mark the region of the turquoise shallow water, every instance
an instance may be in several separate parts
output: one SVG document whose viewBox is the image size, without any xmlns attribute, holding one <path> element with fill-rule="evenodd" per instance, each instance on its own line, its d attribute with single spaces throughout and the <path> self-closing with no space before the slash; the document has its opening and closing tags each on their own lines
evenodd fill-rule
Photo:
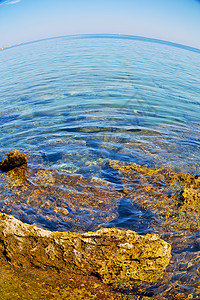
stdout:
<svg viewBox="0 0 200 300">
<path fill-rule="evenodd" d="M 4 158 L 4 153 L 15 148 L 29 154 L 29 166 L 32 170 L 41 168 L 47 169 L 58 174 L 81 175 L 89 180 L 93 177 L 107 182 L 119 192 L 121 188 L 121 182 L 107 163 L 111 160 L 117 160 L 125 162 L 132 162 L 150 167 L 167 167 L 175 171 L 196 174 L 200 173 L 200 64 L 200 51 L 187 47 L 149 39 L 123 36 L 77 36 L 44 40 L 7 49 L 0 52 L 1 69 L 0 76 L 0 158 Z M 93 208 L 93 212 L 84 208 L 72 210 L 66 202 L 69 219 L 62 221 L 63 213 L 58 210 L 53 218 L 46 218 L 53 213 L 50 204 L 43 209 L 35 205 L 33 200 L 28 204 L 14 201 L 15 193 L 4 188 L 4 183 L 1 178 L 1 194 L 0 205 L 1 211 L 11 213 L 22 220 L 53 230 L 93 230 L 102 225 L 101 216 L 106 215 L 103 226 L 114 226 L 133 229 L 141 233 L 153 232 L 151 224 L 155 218 L 150 211 L 144 211 L 131 204 L 127 197 L 120 201 L 113 202 L 114 217 L 109 220 L 109 211 Z M 194 233 L 192 242 L 185 251 L 199 251 L 197 240 L 199 233 Z M 59 208 L 64 205 L 61 198 L 42 199 L 42 203 L 50 201 Z M 118 204 L 120 209 L 114 209 Z M 62 190 L 62 186 L 57 187 Z"/>
</svg>

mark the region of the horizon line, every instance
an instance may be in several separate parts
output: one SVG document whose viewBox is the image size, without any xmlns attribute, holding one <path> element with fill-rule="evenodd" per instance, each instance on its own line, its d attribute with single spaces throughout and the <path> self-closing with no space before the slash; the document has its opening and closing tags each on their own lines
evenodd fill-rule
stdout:
<svg viewBox="0 0 200 300">
<path fill-rule="evenodd" d="M 117 33 L 119 34 L 105 33 L 92 33 L 88 34 L 80 34 L 66 35 L 56 36 L 29 41 L 4 47 L 0 47 L 0 50 L 5 50 L 16 47 L 22 46 L 28 44 L 36 43 L 41 41 L 52 40 L 50 39 L 69 38 L 117 38 L 122 39 L 124 38 L 136 40 L 140 40 L 157 43 L 168 45 L 170 45 L 174 47 L 180 48 L 198 53 L 200 53 L 200 48 L 198 48 L 186 45 L 165 40 L 154 38 L 143 36 L 127 34 L 123 34 Z"/>
</svg>

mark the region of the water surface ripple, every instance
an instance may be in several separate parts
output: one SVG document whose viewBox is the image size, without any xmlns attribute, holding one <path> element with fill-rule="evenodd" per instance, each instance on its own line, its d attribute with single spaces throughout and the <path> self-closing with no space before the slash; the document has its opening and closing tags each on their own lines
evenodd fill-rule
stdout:
<svg viewBox="0 0 200 300">
<path fill-rule="evenodd" d="M 52 230 L 73 230 L 78 231 L 95 230 L 102 226 L 115 226 L 121 228 L 134 230 L 142 234 L 149 232 L 157 232 L 172 244 L 173 256 L 165 278 L 155 287 L 144 285 L 144 293 L 135 288 L 131 292 L 136 295 L 148 295 L 162 299 L 186 299 L 192 297 L 199 300 L 200 248 L 199 219 L 188 213 L 188 220 L 194 219 L 190 230 L 182 228 L 165 231 L 166 221 L 161 219 L 149 205 L 146 210 L 140 199 L 147 200 L 146 190 L 140 190 L 137 195 L 129 194 L 125 190 L 133 184 L 138 192 L 141 188 L 141 178 L 135 178 L 132 182 L 118 169 L 113 167 L 114 162 L 139 165 L 151 168 L 167 168 L 174 172 L 198 175 L 200 171 L 200 51 L 180 45 L 165 43 L 148 39 L 123 36 L 94 36 L 65 37 L 40 41 L 26 44 L 0 51 L 1 70 L 0 75 L 0 159 L 4 158 L 5 153 L 15 148 L 25 152 L 29 157 L 29 168 L 24 182 L 13 175 L 0 174 L 0 211 L 12 214 L 25 222 Z M 144 183 L 152 188 L 155 178 L 145 176 Z M 164 189 L 166 183 L 159 179 L 159 185 Z"/>
</svg>

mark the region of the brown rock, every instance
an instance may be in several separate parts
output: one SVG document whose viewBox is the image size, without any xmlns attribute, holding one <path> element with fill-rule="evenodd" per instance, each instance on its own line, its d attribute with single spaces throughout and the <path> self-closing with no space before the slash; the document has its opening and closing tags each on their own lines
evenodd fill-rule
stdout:
<svg viewBox="0 0 200 300">
<path fill-rule="evenodd" d="M 128 163 L 114 160 L 109 162 L 111 167 L 117 171 L 123 184 L 123 190 L 130 199 L 133 199 L 133 206 L 136 203 L 140 205 L 142 209 L 149 210 L 154 214 L 156 214 L 156 219 L 161 222 L 152 222 L 152 227 L 156 233 L 170 233 L 172 237 L 177 231 L 184 232 L 184 234 L 189 235 L 188 230 L 192 230 L 192 235 L 195 231 L 199 231 L 200 221 L 200 176 L 195 176 L 189 173 L 178 173 L 165 168 L 152 168 L 132 163 Z M 178 238 L 173 241 L 177 240 L 178 248 L 182 244 L 178 242 Z"/>
<path fill-rule="evenodd" d="M 140 235 L 133 231 L 128 230 L 124 231 L 113 228 L 103 228 L 95 232 L 78 233 L 70 232 L 51 232 L 31 225 L 25 224 L 11 216 L 0 213 L 0 251 L 11 263 L 24 266 L 51 267 L 62 270 L 73 272 L 78 272 L 84 274 L 94 274 L 104 282 L 111 283 L 115 283 L 126 282 L 133 279 L 137 279 L 151 282 L 156 281 L 159 277 L 163 275 L 171 257 L 171 246 L 166 242 L 161 239 L 155 234 Z"/>
<path fill-rule="evenodd" d="M 8 156 L 4 160 L 0 162 L 0 170 L 4 172 L 7 172 L 15 168 L 16 167 L 23 166 L 21 165 L 27 164 L 27 158 L 26 154 L 20 152 L 16 150 L 14 150 L 6 154 Z"/>
</svg>

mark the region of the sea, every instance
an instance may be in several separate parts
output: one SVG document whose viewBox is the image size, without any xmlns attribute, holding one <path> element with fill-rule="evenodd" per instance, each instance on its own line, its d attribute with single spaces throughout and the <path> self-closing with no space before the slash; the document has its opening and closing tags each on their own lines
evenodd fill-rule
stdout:
<svg viewBox="0 0 200 300">
<path fill-rule="evenodd" d="M 77 35 L 42 40 L 14 46 L 0 51 L 0 159 L 5 159 L 5 153 L 16 149 L 28 155 L 28 166 L 22 175 L 0 173 L 0 211 L 13 215 L 24 222 L 50 230 L 84 232 L 90 230 L 94 231 L 101 227 L 113 227 L 133 230 L 141 234 L 156 232 L 164 239 L 172 244 L 172 258 L 164 276 L 158 283 L 153 284 L 141 283 L 140 289 L 132 289 L 132 295 L 157 299 L 200 299 L 200 229 L 199 212 L 200 200 L 197 199 L 197 209 L 183 204 L 179 192 L 177 205 L 169 203 L 169 211 L 176 224 L 168 224 L 169 217 L 163 207 L 153 203 L 158 184 L 170 198 L 169 187 L 166 187 L 166 178 L 158 178 L 158 182 L 148 174 L 148 170 L 168 170 L 177 174 L 190 174 L 197 177 L 200 173 L 200 50 L 179 44 L 142 37 L 119 35 Z M 129 168 L 136 175 L 130 178 L 125 172 Z M 164 198 L 156 196 L 156 204 Z M 149 190 L 155 189 L 150 198 Z M 187 229 L 182 223 L 189 223 Z"/>
</svg>

